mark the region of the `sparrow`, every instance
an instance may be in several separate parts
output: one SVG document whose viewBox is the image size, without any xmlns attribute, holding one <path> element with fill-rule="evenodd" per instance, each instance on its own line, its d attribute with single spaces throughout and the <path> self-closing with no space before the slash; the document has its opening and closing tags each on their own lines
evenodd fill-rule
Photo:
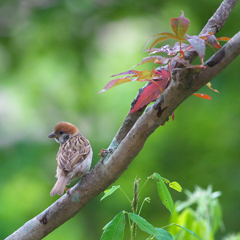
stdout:
<svg viewBox="0 0 240 240">
<path fill-rule="evenodd" d="M 89 170 L 91 166 L 93 153 L 89 141 L 84 137 L 80 133 L 77 127 L 67 122 L 59 122 L 55 127 L 54 131 L 50 134 L 49 134 L 48 138 L 54 138 L 60 145 L 56 158 L 57 162 L 57 167 L 56 176 L 57 180 L 53 188 L 50 193 L 50 196 L 58 195 L 62 195 L 66 186 L 70 184 L 72 180 L 79 178 L 85 175 Z"/>
</svg>

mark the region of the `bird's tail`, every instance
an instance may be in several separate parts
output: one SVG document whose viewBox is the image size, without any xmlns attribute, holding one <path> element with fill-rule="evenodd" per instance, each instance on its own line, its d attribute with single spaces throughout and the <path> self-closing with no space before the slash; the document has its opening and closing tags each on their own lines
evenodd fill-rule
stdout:
<svg viewBox="0 0 240 240">
<path fill-rule="evenodd" d="M 62 195 L 64 191 L 66 185 L 69 179 L 69 177 L 64 176 L 60 176 L 54 186 L 50 193 L 50 196 L 53 196 L 57 194 L 60 195 Z"/>
</svg>

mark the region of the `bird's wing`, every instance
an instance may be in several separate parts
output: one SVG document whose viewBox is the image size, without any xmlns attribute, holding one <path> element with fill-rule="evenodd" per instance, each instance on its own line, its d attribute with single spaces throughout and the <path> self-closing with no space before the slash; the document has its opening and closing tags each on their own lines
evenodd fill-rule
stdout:
<svg viewBox="0 0 240 240">
<path fill-rule="evenodd" d="M 81 163 L 86 158 L 89 153 L 91 149 L 89 141 L 81 135 L 77 134 L 71 138 L 66 142 L 60 146 L 57 156 L 58 166 L 62 169 L 66 171 L 71 171 L 75 166 L 77 164 Z"/>
</svg>

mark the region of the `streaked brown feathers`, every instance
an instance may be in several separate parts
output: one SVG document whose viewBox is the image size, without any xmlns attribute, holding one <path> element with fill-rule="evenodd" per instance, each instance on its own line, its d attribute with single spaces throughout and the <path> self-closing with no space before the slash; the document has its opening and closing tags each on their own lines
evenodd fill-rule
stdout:
<svg viewBox="0 0 240 240">
<path fill-rule="evenodd" d="M 89 142 L 89 141 L 80 134 L 77 134 L 67 141 L 60 146 L 57 156 L 58 166 L 62 169 L 66 171 L 70 171 L 74 168 L 76 164 L 79 164 L 84 161 L 84 160 L 91 149 Z"/>
<path fill-rule="evenodd" d="M 76 179 L 86 174 L 89 170 L 91 166 L 92 158 L 92 150 L 89 141 L 79 133 L 79 131 L 77 127 L 67 122 L 60 122 L 55 126 L 55 130 L 47 137 L 54 138 L 60 145 L 59 150 L 56 157 L 58 165 L 57 172 L 56 176 L 58 179 L 52 190 L 50 194 L 52 196 L 56 194 L 62 195 L 64 191 L 66 185 L 70 184 L 71 180 Z"/>
</svg>

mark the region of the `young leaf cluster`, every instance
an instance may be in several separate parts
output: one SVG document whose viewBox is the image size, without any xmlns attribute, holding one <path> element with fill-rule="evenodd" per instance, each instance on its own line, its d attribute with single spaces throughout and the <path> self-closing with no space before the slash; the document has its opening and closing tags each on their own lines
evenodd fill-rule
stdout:
<svg viewBox="0 0 240 240">
<path fill-rule="evenodd" d="M 153 36 L 146 42 L 145 46 L 149 43 L 150 39 L 157 38 L 148 50 L 144 50 L 150 54 L 142 60 L 143 61 L 135 66 L 150 62 L 163 66 L 166 65 L 168 70 L 156 70 L 155 67 L 152 71 L 148 70 L 136 71 L 138 70 L 131 70 L 111 76 L 112 77 L 127 75 L 127 76 L 114 79 L 107 83 L 107 84 L 100 93 L 120 84 L 132 81 L 141 81 L 139 82 L 147 81 L 152 83 L 143 89 L 143 91 L 138 98 L 135 104 L 130 111 L 130 113 L 137 111 L 151 102 L 157 99 L 170 84 L 172 80 L 171 74 L 172 70 L 177 63 L 181 63 L 184 67 L 205 68 L 203 59 L 205 55 L 206 45 L 219 49 L 221 48 L 219 41 L 227 41 L 230 39 L 226 37 L 217 38 L 210 32 L 200 36 L 191 36 L 186 33 L 189 27 L 190 22 L 184 15 L 183 10 L 180 17 L 171 19 L 171 23 L 172 33 L 166 32 L 157 34 Z M 187 51 L 196 51 L 201 61 L 201 65 L 191 65 L 188 60 L 183 59 Z M 169 44 L 158 48 L 154 48 L 155 45 L 169 39 L 173 39 L 177 41 L 172 48 Z M 204 99 L 212 99 L 208 95 L 199 93 L 194 93 L 194 95 Z M 209 83 L 206 85 L 217 93 L 218 91 L 211 88 L 211 84 Z M 159 55 L 159 53 L 163 53 L 167 54 L 167 57 Z M 187 43 L 183 43 L 184 40 Z"/>
<path fill-rule="evenodd" d="M 145 186 L 149 179 L 153 179 L 157 184 L 157 188 L 159 196 L 162 202 L 171 213 L 172 214 L 174 210 L 174 204 L 171 196 L 166 184 L 170 187 L 180 192 L 182 191 L 181 186 L 176 182 L 171 182 L 166 179 L 161 177 L 159 173 L 155 173 L 147 178 L 141 189 L 139 191 L 139 184 L 141 179 L 135 179 L 134 183 L 133 192 L 133 200 L 131 201 L 127 196 L 120 186 L 114 186 L 110 189 L 105 191 L 104 196 L 100 199 L 102 200 L 114 193 L 118 188 L 122 191 L 127 198 L 130 203 L 132 208 L 132 212 L 122 211 L 115 216 L 103 229 L 103 233 L 100 240 L 122 240 L 124 237 L 124 232 L 126 225 L 126 216 L 129 224 L 130 232 L 130 239 L 132 240 L 136 238 L 137 232 L 137 228 L 149 234 L 148 240 L 155 238 L 159 240 L 173 240 L 172 235 L 167 231 L 162 228 L 155 227 L 142 217 L 140 215 L 143 206 L 145 202 L 150 202 L 150 198 L 146 197 L 142 202 L 140 209 L 138 211 L 139 196 L 144 186 Z M 187 229 L 177 224 L 175 225 L 184 229 L 199 239 L 200 239 L 196 234 Z"/>
</svg>

